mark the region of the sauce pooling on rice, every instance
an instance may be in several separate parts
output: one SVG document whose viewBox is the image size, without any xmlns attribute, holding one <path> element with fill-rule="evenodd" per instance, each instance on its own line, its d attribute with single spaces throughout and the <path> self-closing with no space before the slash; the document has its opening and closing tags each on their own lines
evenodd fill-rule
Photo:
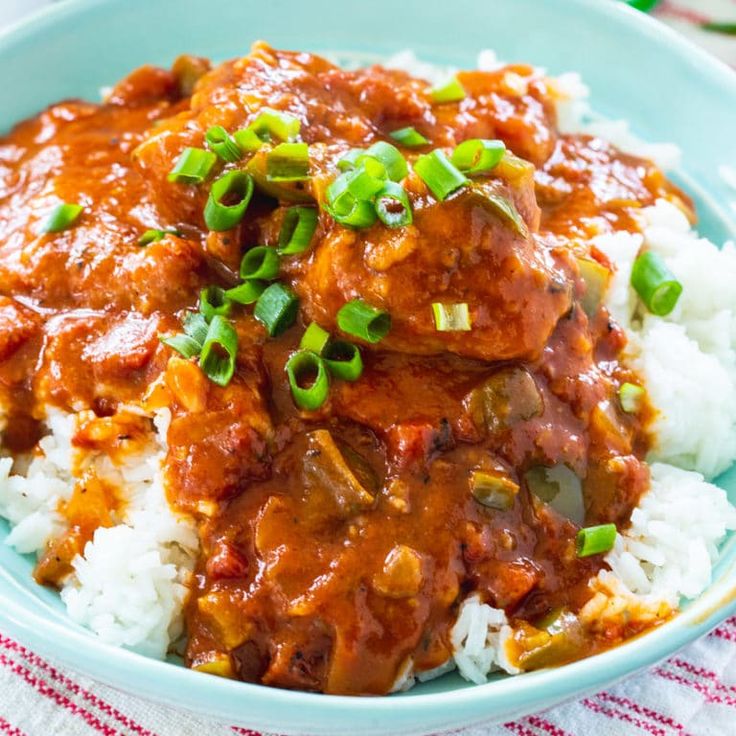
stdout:
<svg viewBox="0 0 736 736">
<path fill-rule="evenodd" d="M 104 437 L 96 424 L 78 428 L 75 444 L 112 447 L 148 432 L 147 418 L 123 419 L 122 410 L 171 408 L 165 476 L 170 505 L 197 520 L 202 549 L 187 609 L 187 663 L 205 671 L 281 687 L 340 693 L 387 693 L 410 664 L 417 673 L 441 666 L 453 655 L 451 632 L 462 602 L 472 596 L 502 611 L 516 632 L 507 652 L 515 667 L 530 669 L 580 658 L 636 634 L 640 624 L 590 631 L 577 618 L 612 541 L 609 524 L 623 528 L 650 480 L 645 462 L 648 409 L 638 378 L 621 360 L 626 337 L 601 304 L 612 265 L 583 242 L 598 233 L 635 229 L 637 210 L 660 199 L 687 202 L 651 163 L 621 153 L 599 139 L 557 132 L 554 85 L 525 65 L 461 74 L 441 88 L 382 67 L 346 72 L 309 53 L 279 52 L 259 43 L 249 56 L 211 68 L 204 60 L 183 56 L 170 72 L 145 66 L 117 84 L 103 106 L 69 100 L 22 124 L 0 143 L 0 400 L 9 409 L 3 443 L 16 454 L 35 446 L 47 405 L 108 418 Z M 39 561 L 38 580 L 58 585 L 118 498 L 92 481 L 92 493 L 62 507 L 70 526 Z"/>
</svg>

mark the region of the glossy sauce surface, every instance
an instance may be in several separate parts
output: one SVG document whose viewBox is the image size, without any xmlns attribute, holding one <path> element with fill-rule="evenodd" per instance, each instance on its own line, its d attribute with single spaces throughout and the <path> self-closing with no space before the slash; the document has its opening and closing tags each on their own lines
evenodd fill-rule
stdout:
<svg viewBox="0 0 736 736">
<path fill-rule="evenodd" d="M 449 632 L 463 598 L 475 591 L 515 622 L 535 622 L 556 610 L 577 611 L 590 595 L 586 582 L 603 564 L 600 556 L 579 560 L 574 552 L 578 525 L 539 498 L 530 480 L 542 468 L 566 467 L 581 481 L 584 524 L 625 523 L 647 483 L 645 417 L 623 413 L 616 397 L 620 382 L 637 378 L 618 361 L 626 338 L 600 305 L 587 310 L 578 257 L 606 262 L 581 242 L 596 233 L 636 227 L 636 211 L 662 197 L 684 200 L 651 163 L 618 153 L 604 141 L 557 132 L 554 86 L 525 65 L 458 75 L 468 95 L 460 103 L 433 104 L 423 81 L 378 67 L 349 73 L 309 54 L 277 52 L 260 43 L 250 55 L 206 72 L 204 60 L 180 59 L 171 72 L 145 67 L 116 86 L 105 104 L 60 102 L 0 141 L 0 401 L 9 408 L 4 443 L 14 451 L 27 450 L 37 441 L 46 403 L 72 411 L 88 409 L 118 425 L 122 404 L 169 405 L 172 411 L 166 472 L 170 502 L 197 519 L 203 548 L 188 608 L 188 663 L 203 669 L 276 686 L 344 693 L 388 693 L 410 658 L 419 672 L 442 664 L 450 654 Z M 170 183 L 166 177 L 185 146 L 201 146 L 211 124 L 233 131 L 247 125 L 264 105 L 300 117 L 302 139 L 310 144 L 311 182 L 288 196 L 320 203 L 345 151 L 388 138 L 390 131 L 413 124 L 432 146 L 403 151 L 410 163 L 421 153 L 472 138 L 501 138 L 513 153 L 533 164 L 514 170 L 500 168 L 478 186 L 513 203 L 524 222 L 513 228 L 473 192 L 463 191 L 438 204 L 414 172 L 403 182 L 414 208 L 414 223 L 407 228 L 348 230 L 323 211 L 310 252 L 281 260 L 281 276 L 300 296 L 300 320 L 281 337 L 271 340 L 247 307 L 231 314 L 240 339 L 236 376 L 226 388 L 211 384 L 196 366 L 160 343 L 158 335 L 178 330 L 185 310 L 195 309 L 201 287 L 234 285 L 241 254 L 257 244 L 275 245 L 288 201 L 257 193 L 242 224 L 228 233 L 207 232 L 201 215 L 209 188 Z M 379 346 L 361 346 L 366 370 L 356 383 L 333 381 L 329 401 L 316 413 L 299 412 L 291 398 L 283 366 L 311 320 L 335 333 L 337 309 L 357 297 L 391 312 L 393 329 Z M 80 499 L 65 510 L 72 530 L 39 564 L 38 580 L 57 583 L 114 500 L 98 487 L 85 517 Z M 511 507 L 503 511 L 477 503 L 468 485 L 472 471 L 500 474 L 520 487 Z M 430 304 L 468 302 L 474 327 L 470 333 L 436 331 Z M 85 206 L 79 225 L 60 234 L 39 234 L 39 227 L 58 200 Z M 149 227 L 178 231 L 142 248 L 137 239 Z M 568 659 L 617 643 L 589 636 Z M 75 442 L 93 442 L 82 427 Z"/>
</svg>

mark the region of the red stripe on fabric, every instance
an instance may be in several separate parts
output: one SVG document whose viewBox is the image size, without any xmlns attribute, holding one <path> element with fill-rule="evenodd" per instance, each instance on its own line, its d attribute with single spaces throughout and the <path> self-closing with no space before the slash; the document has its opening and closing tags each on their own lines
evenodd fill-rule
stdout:
<svg viewBox="0 0 736 736">
<path fill-rule="evenodd" d="M 5 718 L 0 717 L 0 732 L 6 736 L 26 736 L 26 734 L 18 728 L 14 726 L 4 719 Z"/>
<path fill-rule="evenodd" d="M 103 722 L 96 716 L 80 706 L 64 695 L 56 691 L 47 683 L 22 666 L 3 654 L 0 654 L 0 664 L 21 678 L 43 696 L 53 701 L 73 714 L 81 717 L 90 727 L 106 736 L 117 736 L 120 732 Z"/>
<path fill-rule="evenodd" d="M 672 18 L 682 20 L 698 25 L 709 22 L 711 18 L 704 14 L 685 7 L 681 6 L 670 0 L 662 0 L 658 6 L 656 11 L 658 15 L 666 16 Z"/>
<path fill-rule="evenodd" d="M 713 635 L 721 639 L 731 642 L 736 643 L 736 632 L 730 630 L 725 628 L 717 628 L 713 633 Z"/>
<path fill-rule="evenodd" d="M 520 723 L 518 722 L 510 722 L 503 724 L 504 728 L 505 728 L 519 736 L 537 736 L 535 733 Z"/>
<path fill-rule="evenodd" d="M 529 724 L 551 736 L 570 736 L 570 734 L 552 723 L 538 716 L 531 716 L 526 718 L 526 720 Z"/>
<path fill-rule="evenodd" d="M 684 660 L 678 658 L 674 658 L 668 662 L 679 667 L 694 676 L 700 677 L 710 681 L 720 690 L 736 693 L 736 687 L 727 685 L 723 683 L 715 672 L 706 668 L 694 665 Z"/>
<path fill-rule="evenodd" d="M 0 634 L 0 645 L 6 649 L 19 654 L 24 657 L 27 661 L 48 673 L 52 679 L 60 683 L 76 695 L 80 695 L 106 715 L 112 718 L 139 736 L 157 736 L 154 733 L 142 727 L 129 717 L 104 700 L 81 686 L 60 672 L 49 663 L 44 660 L 38 655 L 32 652 L 13 640 Z"/>
<path fill-rule="evenodd" d="M 683 736 L 685 736 L 685 731 L 684 726 L 670 717 L 646 706 L 640 705 L 626 698 L 614 695 L 607 692 L 597 693 L 597 699 L 608 701 L 629 709 L 638 714 L 644 716 L 656 722 L 676 730 Z"/>
<path fill-rule="evenodd" d="M 732 707 L 736 707 L 736 698 L 718 695 L 712 692 L 709 687 L 700 682 L 694 681 L 681 676 L 673 672 L 668 671 L 662 668 L 658 668 L 652 671 L 662 678 L 693 689 L 697 692 L 708 702 Z"/>
<path fill-rule="evenodd" d="M 233 731 L 241 736 L 263 736 L 261 733 L 248 729 L 236 726 L 232 726 L 231 728 Z"/>
<path fill-rule="evenodd" d="M 667 736 L 666 731 L 661 728 L 644 721 L 625 712 L 605 707 L 588 698 L 581 701 L 583 705 L 593 712 L 603 715 L 611 719 L 618 720 L 629 723 L 654 736 Z"/>
</svg>

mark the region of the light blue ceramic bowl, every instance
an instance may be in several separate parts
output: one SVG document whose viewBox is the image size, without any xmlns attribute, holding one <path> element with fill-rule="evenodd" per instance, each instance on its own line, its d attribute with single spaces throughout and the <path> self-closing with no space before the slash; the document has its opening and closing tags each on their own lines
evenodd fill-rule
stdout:
<svg viewBox="0 0 736 736">
<path fill-rule="evenodd" d="M 736 168 L 736 74 L 647 17 L 609 0 L 415 0 L 358 2 L 326 0 L 82 0 L 60 4 L 0 36 L 1 130 L 59 98 L 84 96 L 95 100 L 98 90 L 145 61 L 167 65 L 181 51 L 222 59 L 244 53 L 254 39 L 262 38 L 277 46 L 376 57 L 409 47 L 428 60 L 472 67 L 479 48 L 494 47 L 502 58 L 545 65 L 553 74 L 578 69 L 592 88 L 594 106 L 605 115 L 629 118 L 642 138 L 677 142 L 684 151 L 683 171 L 677 175 L 699 204 L 702 233 L 719 242 L 733 236 L 735 194 L 718 175 L 721 164 Z M 422 734 L 481 722 L 507 720 L 608 685 L 671 654 L 736 611 L 736 538 L 727 541 L 711 588 L 668 624 L 613 651 L 558 669 L 498 679 L 483 686 L 470 686 L 451 675 L 401 695 L 381 699 L 326 696 L 278 690 L 205 676 L 101 644 L 67 620 L 57 595 L 31 583 L 32 562 L 0 544 L 0 628 L 47 656 L 120 689 L 237 724 L 280 733 L 343 734 Z M 736 471 L 719 479 L 736 501 Z M 0 525 L 0 540 L 8 530 Z"/>
</svg>

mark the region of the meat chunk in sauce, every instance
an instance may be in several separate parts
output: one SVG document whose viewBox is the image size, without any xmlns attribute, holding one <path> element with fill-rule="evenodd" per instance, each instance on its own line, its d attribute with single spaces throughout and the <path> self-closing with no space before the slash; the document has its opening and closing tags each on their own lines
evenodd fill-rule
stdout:
<svg viewBox="0 0 736 736">
<path fill-rule="evenodd" d="M 589 597 L 588 580 L 604 565 L 600 557 L 577 559 L 574 542 L 579 523 L 625 523 L 647 483 L 645 416 L 622 413 L 615 394 L 621 382 L 637 378 L 621 361 L 624 337 L 580 272 L 581 240 L 601 232 L 635 228 L 637 209 L 663 196 L 687 206 L 687 201 L 652 164 L 620 153 L 597 139 L 561 134 L 556 125 L 554 86 L 528 65 L 458 74 L 467 96 L 457 103 L 435 104 L 423 80 L 379 67 L 347 72 L 311 54 L 276 51 L 259 42 L 249 55 L 212 68 L 206 60 L 186 56 L 170 72 L 145 66 L 118 84 L 103 105 L 72 101 L 55 105 L 0 140 L 0 396 L 11 418 L 3 442 L 18 453 L 33 446 L 46 405 L 94 412 L 100 426 L 115 426 L 121 405 L 170 408 L 166 481 L 170 504 L 197 519 L 202 549 L 187 606 L 188 664 L 202 671 L 280 687 L 340 693 L 388 693 L 409 662 L 418 672 L 440 666 L 451 654 L 450 632 L 462 600 L 473 591 L 506 613 L 519 631 L 560 610 L 571 636 L 562 655 L 525 656 L 530 667 L 576 658 L 616 642 L 580 630 L 575 614 Z M 318 207 L 319 222 L 308 252 L 281 258 L 279 278 L 300 297 L 297 325 L 270 339 L 249 306 L 234 305 L 228 315 L 239 340 L 233 376 L 225 387 L 208 380 L 194 357 L 177 355 L 157 338 L 176 331 L 205 286 L 234 287 L 241 255 L 256 245 L 276 245 L 287 208 L 296 202 Z M 252 173 L 257 189 L 243 222 L 227 232 L 209 232 L 203 217 L 211 182 L 198 186 L 170 180 L 169 174 L 185 147 L 204 147 L 206 130 L 218 124 L 231 132 L 244 128 L 265 108 L 296 116 L 311 154 L 309 181 L 276 185 L 263 173 L 263 151 L 226 166 Z M 403 185 L 412 203 L 413 223 L 400 229 L 342 227 L 324 210 L 326 186 L 337 176 L 337 163 L 351 148 L 368 146 L 412 125 L 431 142 L 426 148 L 401 150 L 410 165 Z M 357 298 L 390 313 L 393 328 L 379 345 L 362 345 L 363 373 L 358 382 L 333 381 L 329 399 L 316 411 L 300 411 L 292 400 L 284 366 L 311 321 L 336 334 L 338 309 Z M 439 202 L 411 166 L 419 155 L 439 146 L 447 151 L 467 138 L 500 138 L 520 162 L 500 166 Z M 90 478 L 90 502 L 76 490 L 67 508 L 71 529 L 38 564 L 37 579 L 58 584 L 96 526 L 110 524 L 117 498 L 111 490 Z M 41 224 L 58 202 L 77 202 L 85 208 L 76 226 L 58 234 L 43 233 Z M 470 332 L 437 331 L 433 303 L 469 305 Z M 567 476 L 577 481 L 571 496 L 542 485 Z M 141 246 L 140 235 L 152 228 L 164 231 L 159 239 Z M 586 250 L 587 268 L 608 269 L 599 256 Z M 76 440 L 94 442 L 89 431 Z"/>
</svg>

